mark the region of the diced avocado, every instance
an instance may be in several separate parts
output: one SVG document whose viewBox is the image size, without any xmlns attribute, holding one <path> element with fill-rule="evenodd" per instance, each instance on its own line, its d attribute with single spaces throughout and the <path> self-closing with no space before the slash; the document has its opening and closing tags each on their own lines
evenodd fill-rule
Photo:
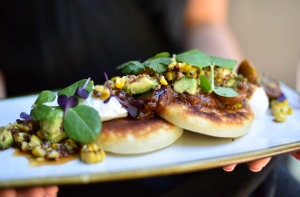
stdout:
<svg viewBox="0 0 300 197">
<path fill-rule="evenodd" d="M 8 127 L 3 127 L 5 126 L 1 127 L 0 128 L 0 150 L 8 148 L 12 145 L 13 141 L 13 138 L 10 130 L 8 130 Z"/>
<path fill-rule="evenodd" d="M 154 79 L 153 79 L 147 75 L 140 75 L 136 76 L 132 75 L 127 75 L 129 76 L 124 76 L 125 80 L 125 84 L 123 88 L 126 91 L 132 94 L 139 94 L 144 93 L 149 91 L 154 87 L 159 85 L 159 83 Z"/>
<path fill-rule="evenodd" d="M 41 121 L 41 128 L 43 133 L 44 138 L 52 142 L 59 142 L 67 137 L 63 130 L 62 131 L 63 112 L 61 109 L 55 109 L 51 111 L 50 111 L 43 121 Z"/>
<path fill-rule="evenodd" d="M 183 77 L 179 80 L 175 81 L 173 89 L 178 93 L 181 93 L 186 92 L 190 94 L 194 94 L 196 93 L 198 88 L 197 79 L 188 77 Z"/>
</svg>

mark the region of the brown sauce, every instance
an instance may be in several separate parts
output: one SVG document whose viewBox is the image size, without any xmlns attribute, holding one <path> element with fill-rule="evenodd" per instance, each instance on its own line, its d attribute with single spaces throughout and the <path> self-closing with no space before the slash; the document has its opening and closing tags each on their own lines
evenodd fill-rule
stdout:
<svg viewBox="0 0 300 197">
<path fill-rule="evenodd" d="M 76 159 L 79 159 L 79 155 L 75 154 L 70 155 L 66 157 L 62 157 L 57 160 L 48 160 L 46 159 L 42 160 L 38 160 L 38 159 L 34 157 L 29 153 L 24 152 L 18 149 L 15 149 L 15 151 L 13 154 L 13 156 L 18 157 L 24 157 L 28 159 L 29 163 L 29 165 L 33 167 L 37 167 L 47 165 L 59 165 L 67 163 Z"/>
</svg>

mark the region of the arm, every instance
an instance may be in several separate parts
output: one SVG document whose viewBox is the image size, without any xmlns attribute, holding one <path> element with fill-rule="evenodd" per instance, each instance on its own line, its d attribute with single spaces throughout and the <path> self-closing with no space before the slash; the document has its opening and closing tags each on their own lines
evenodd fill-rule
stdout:
<svg viewBox="0 0 300 197">
<path fill-rule="evenodd" d="M 242 55 L 238 45 L 227 23 L 227 18 L 228 0 L 188 0 L 185 12 L 185 24 L 186 28 L 185 37 L 185 48 L 189 49 L 196 48 L 203 51 L 207 54 L 226 58 L 238 60 L 238 61 L 242 60 Z"/>
</svg>

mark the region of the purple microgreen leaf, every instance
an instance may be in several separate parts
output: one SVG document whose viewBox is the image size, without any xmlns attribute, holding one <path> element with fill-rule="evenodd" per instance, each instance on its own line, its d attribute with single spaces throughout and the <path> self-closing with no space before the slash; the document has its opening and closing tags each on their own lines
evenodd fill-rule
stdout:
<svg viewBox="0 0 300 197">
<path fill-rule="evenodd" d="M 138 107 L 142 107 L 144 103 L 144 101 L 140 100 L 136 100 L 129 103 L 122 100 L 116 96 L 112 90 L 111 86 L 110 86 L 107 74 L 104 71 L 104 75 L 106 82 L 107 88 L 109 89 L 110 93 L 110 97 L 104 101 L 104 103 L 108 103 L 111 97 L 115 97 L 122 106 L 124 106 L 124 107 L 132 117 L 136 117 L 138 112 Z"/>
<path fill-rule="evenodd" d="M 108 97 L 104 102 L 105 104 L 109 102 L 111 97 Z"/>
<path fill-rule="evenodd" d="M 276 98 L 281 102 L 283 102 L 286 98 L 286 96 L 282 93 Z"/>
<path fill-rule="evenodd" d="M 59 98 L 58 99 L 57 101 L 59 106 L 62 107 L 62 108 L 65 112 L 68 108 L 74 107 L 78 105 L 78 98 L 76 96 L 72 96 L 68 97 L 65 95 L 61 95 L 57 97 Z"/>
<path fill-rule="evenodd" d="M 86 89 L 87 86 L 90 81 L 91 78 L 88 78 L 84 85 L 82 87 L 78 87 L 75 94 L 76 95 L 81 98 L 85 99 L 88 98 L 89 94 L 89 93 Z"/>
<path fill-rule="evenodd" d="M 23 111 L 20 115 L 20 119 L 21 118 L 27 121 L 32 120 L 32 117 L 26 113 L 24 112 Z"/>
<path fill-rule="evenodd" d="M 76 91 L 76 95 L 81 98 L 85 99 L 88 98 L 89 94 L 89 92 L 82 87 L 78 87 Z"/>
<path fill-rule="evenodd" d="M 66 95 L 59 95 L 57 101 L 58 104 L 64 111 L 67 105 L 68 99 L 68 97 Z"/>
<path fill-rule="evenodd" d="M 134 106 L 131 105 L 127 105 L 125 108 L 132 117 L 136 117 L 138 112 L 138 108 Z"/>
<path fill-rule="evenodd" d="M 68 98 L 68 100 L 66 108 L 76 107 L 78 105 L 78 101 L 79 102 L 77 97 L 76 96 L 72 96 Z"/>
</svg>

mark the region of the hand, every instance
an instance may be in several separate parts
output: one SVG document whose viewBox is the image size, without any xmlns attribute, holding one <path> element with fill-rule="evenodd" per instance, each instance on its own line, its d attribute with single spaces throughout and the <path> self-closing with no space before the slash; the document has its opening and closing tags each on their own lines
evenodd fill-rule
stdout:
<svg viewBox="0 0 300 197">
<path fill-rule="evenodd" d="M 290 154 L 293 156 L 298 160 L 300 160 L 300 150 L 292 153 Z"/>
<path fill-rule="evenodd" d="M 262 168 L 266 166 L 271 159 L 271 157 L 267 157 L 267 158 L 260 159 L 248 162 L 247 163 L 248 167 L 249 165 L 249 170 L 251 170 L 253 172 L 258 172 L 262 170 Z M 232 165 L 224 166 L 223 169 L 228 172 L 229 172 L 233 171 L 237 164 L 230 164 Z M 299 157 L 300 155 L 300 154 L 298 155 Z M 299 151 L 298 153 L 300 153 Z"/>
<path fill-rule="evenodd" d="M 12 188 L 6 189 L 0 189 L 0 196 L 3 197 L 56 197 L 59 189 L 58 186 L 48 186 L 42 187 L 42 186 L 40 187 L 21 188 L 13 189 Z"/>
</svg>

